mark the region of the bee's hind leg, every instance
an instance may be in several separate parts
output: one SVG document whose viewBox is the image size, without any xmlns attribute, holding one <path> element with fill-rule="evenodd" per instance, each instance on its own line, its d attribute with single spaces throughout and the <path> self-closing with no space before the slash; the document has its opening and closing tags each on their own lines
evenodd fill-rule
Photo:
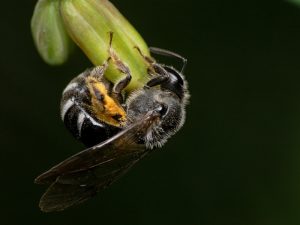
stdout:
<svg viewBox="0 0 300 225">
<path fill-rule="evenodd" d="M 108 63 L 111 58 L 110 57 L 106 60 L 105 60 L 103 64 L 95 67 L 90 71 L 90 75 L 99 79 L 101 79 L 103 76 L 108 67 Z"/>
</svg>

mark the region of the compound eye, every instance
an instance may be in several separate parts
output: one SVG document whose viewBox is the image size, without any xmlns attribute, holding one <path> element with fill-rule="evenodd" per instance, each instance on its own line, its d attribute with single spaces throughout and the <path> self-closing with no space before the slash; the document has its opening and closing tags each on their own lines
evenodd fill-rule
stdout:
<svg viewBox="0 0 300 225">
<path fill-rule="evenodd" d="M 159 108 L 157 109 L 161 116 L 162 117 L 166 115 L 168 111 L 168 105 L 167 105 L 163 103 L 159 105 L 161 106 L 157 107 Z"/>
</svg>

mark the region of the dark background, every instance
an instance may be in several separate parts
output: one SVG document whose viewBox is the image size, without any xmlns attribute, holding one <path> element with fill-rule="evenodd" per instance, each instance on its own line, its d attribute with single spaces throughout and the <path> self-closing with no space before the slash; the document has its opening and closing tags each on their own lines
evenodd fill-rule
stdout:
<svg viewBox="0 0 300 225">
<path fill-rule="evenodd" d="M 36 0 L 22 1 L 2 1 L 0 18 L 1 38 L 1 62 L 0 154 L 0 208 L 1 224 L 86 225 L 102 224 L 107 225 L 269 225 L 300 225 L 300 29 L 300 8 L 284 1 L 224 1 L 220 0 L 208 1 L 187 0 L 183 1 L 165 0 L 142 1 L 138 0 L 127 1 L 117 0 L 112 1 L 135 26 L 143 36 L 149 45 L 171 49 L 187 57 L 189 61 L 186 74 L 192 96 L 191 103 L 187 109 L 187 120 L 184 128 L 161 149 L 141 162 L 129 173 L 113 186 L 84 204 L 60 213 L 45 214 L 39 211 L 38 201 L 45 188 L 33 184 L 34 178 L 46 169 L 68 156 L 82 149 L 81 144 L 77 143 L 66 130 L 59 117 L 59 105 L 61 92 L 70 79 L 90 65 L 87 59 L 79 52 L 63 67 L 50 67 L 41 60 L 33 44 L 30 31 L 30 20 Z"/>
</svg>

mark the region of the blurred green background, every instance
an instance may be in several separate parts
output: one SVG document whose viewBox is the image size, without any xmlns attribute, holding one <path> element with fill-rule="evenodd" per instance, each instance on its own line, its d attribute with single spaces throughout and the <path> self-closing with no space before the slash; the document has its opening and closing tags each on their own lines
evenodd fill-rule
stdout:
<svg viewBox="0 0 300 225">
<path fill-rule="evenodd" d="M 149 45 L 166 48 L 180 53 L 189 59 L 186 74 L 192 95 L 191 103 L 187 109 L 187 120 L 183 129 L 160 150 L 145 159 L 117 183 L 86 203 L 61 213 L 46 214 L 39 211 L 38 201 L 45 188 L 33 184 L 34 177 L 54 164 L 83 148 L 81 144 L 76 142 L 66 130 L 59 117 L 59 105 L 61 92 L 70 79 L 92 64 L 78 51 L 67 65 L 60 67 L 50 67 L 41 60 L 33 44 L 30 31 L 30 20 L 36 0 L 21 1 L 2 1 L 0 18 L 1 36 L 1 69 L 0 164 L 1 190 L 0 205 L 1 225 L 37 224 L 44 225 L 94 225 L 98 224 L 111 225 L 300 225 L 300 24 L 300 8 L 285 1 L 250 1 L 228 0 L 201 1 L 189 0 L 182 1 L 166 0 L 141 1 L 137 0 L 126 1 L 118 0 L 112 1 L 140 32 Z"/>
</svg>

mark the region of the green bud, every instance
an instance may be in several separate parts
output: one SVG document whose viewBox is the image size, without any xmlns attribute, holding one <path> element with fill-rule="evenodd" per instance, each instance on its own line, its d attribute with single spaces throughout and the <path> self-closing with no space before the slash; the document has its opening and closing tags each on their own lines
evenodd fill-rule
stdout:
<svg viewBox="0 0 300 225">
<path fill-rule="evenodd" d="M 31 22 L 31 27 L 34 41 L 39 53 L 44 60 L 46 62 L 51 65 L 59 65 L 63 63 L 67 60 L 70 53 L 73 48 L 74 44 L 68 35 L 65 29 L 59 10 L 60 0 L 39 0 L 35 8 L 33 16 Z"/>
<path fill-rule="evenodd" d="M 108 0 L 61 0 L 60 11 L 64 21 L 66 29 L 73 40 L 83 51 L 92 62 L 95 65 L 102 65 L 104 61 L 108 59 L 109 55 L 109 32 L 113 32 L 114 36 L 113 35 L 112 47 L 114 51 L 123 63 L 127 65 L 131 72 L 132 79 L 126 90 L 131 91 L 144 85 L 147 78 L 147 71 L 148 65 L 144 59 L 134 47 L 138 47 L 144 55 L 149 56 L 149 51 L 147 45 L 138 33 L 132 26 Z M 105 75 L 111 82 L 115 82 L 125 75 L 119 72 L 114 65 L 110 61 L 110 65 Z"/>
</svg>

